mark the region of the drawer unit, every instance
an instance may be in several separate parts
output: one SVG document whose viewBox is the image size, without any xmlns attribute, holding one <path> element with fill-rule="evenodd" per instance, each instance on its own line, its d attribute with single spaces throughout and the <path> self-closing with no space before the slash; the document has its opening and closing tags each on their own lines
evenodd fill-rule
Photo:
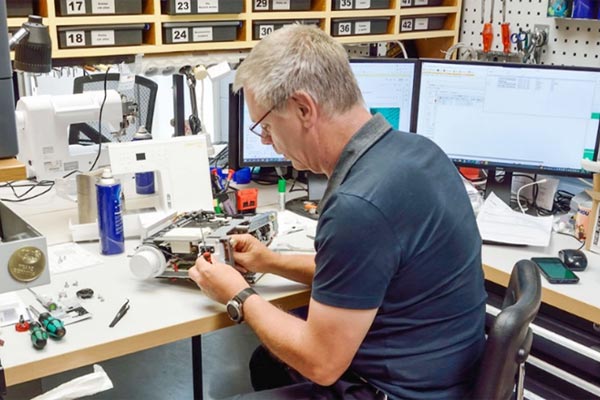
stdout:
<svg viewBox="0 0 600 400">
<path fill-rule="evenodd" d="M 146 24 L 128 24 L 124 25 L 95 25 L 58 27 L 59 41 L 59 48 L 64 49 L 83 47 L 103 47 L 118 46 L 141 45 L 143 41 L 143 31 L 148 28 Z"/>
<path fill-rule="evenodd" d="M 253 11 L 257 12 L 264 11 L 306 11 L 311 9 L 311 0 L 252 0 L 253 7 Z"/>
<path fill-rule="evenodd" d="M 57 4 L 57 15 L 64 16 L 95 15 L 130 14 L 142 14 L 142 0 L 60 0 Z"/>
<path fill-rule="evenodd" d="M 161 0 L 162 12 L 172 15 L 199 14 L 237 14 L 243 11 L 243 0 Z"/>
<path fill-rule="evenodd" d="M 435 6 L 439 6 L 442 4 L 443 0 L 401 0 L 401 6 L 402 8 L 409 7 L 423 7 L 428 6 L 426 7 Z"/>
<path fill-rule="evenodd" d="M 443 29 L 446 19 L 446 15 L 432 15 L 430 16 L 412 16 L 402 17 L 400 21 L 400 33 L 410 32 L 415 31 L 426 31 Z"/>
<path fill-rule="evenodd" d="M 307 25 L 312 25 L 319 26 L 320 20 L 316 19 L 301 19 L 299 20 L 262 20 L 253 22 L 253 34 L 252 36 L 253 40 L 259 40 L 266 36 L 275 30 L 280 28 L 286 25 L 290 25 L 295 23 L 299 23 Z"/>
<path fill-rule="evenodd" d="M 22 17 L 27 16 L 34 13 L 33 8 L 33 0 L 7 0 L 6 4 L 7 10 L 7 17 Z"/>
<path fill-rule="evenodd" d="M 333 10 L 341 10 L 364 9 L 386 9 L 390 7 L 390 0 L 333 0 Z"/>
<path fill-rule="evenodd" d="M 170 23 L 163 23 L 163 43 L 168 44 L 199 42 L 211 42 L 232 41 L 236 40 L 238 30 L 242 25 L 242 21 L 211 21 L 209 22 L 192 22 Z"/>
<path fill-rule="evenodd" d="M 392 17 L 371 17 L 369 18 L 354 18 L 332 19 L 331 35 L 337 37 L 341 36 L 360 35 L 365 35 L 384 34 L 388 32 L 388 25 Z"/>
</svg>

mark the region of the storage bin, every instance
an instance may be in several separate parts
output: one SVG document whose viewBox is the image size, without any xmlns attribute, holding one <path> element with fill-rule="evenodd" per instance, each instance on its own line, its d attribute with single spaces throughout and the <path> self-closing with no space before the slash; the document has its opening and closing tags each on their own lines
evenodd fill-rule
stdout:
<svg viewBox="0 0 600 400">
<path fill-rule="evenodd" d="M 356 18 L 332 19 L 331 36 L 362 35 L 385 34 L 388 30 L 388 24 L 391 18 L 392 17 L 372 17 L 368 18 Z"/>
<path fill-rule="evenodd" d="M 443 28 L 446 20 L 446 15 L 432 15 L 430 16 L 426 16 L 402 17 L 400 21 L 400 32 L 422 31 L 433 30 L 438 30 Z"/>
<path fill-rule="evenodd" d="M 243 11 L 243 0 L 162 0 L 161 3 L 162 12 L 172 15 L 191 14 L 205 14 L 209 13 L 214 14 L 237 14 Z"/>
<path fill-rule="evenodd" d="M 442 4 L 443 0 L 401 0 L 401 6 L 402 8 L 409 7 L 440 6 Z"/>
<path fill-rule="evenodd" d="M 386 9 L 390 7 L 390 0 L 334 0 L 333 5 L 333 10 L 340 10 L 363 9 Z"/>
<path fill-rule="evenodd" d="M 7 0 L 6 4 L 7 10 L 7 17 L 22 17 L 27 16 L 34 13 L 33 8 L 33 0 Z"/>
<path fill-rule="evenodd" d="M 192 22 L 170 23 L 163 23 L 163 42 L 166 44 L 198 42 L 209 42 L 232 41 L 236 40 L 238 28 L 242 26 L 242 21 L 211 21 L 209 22 Z"/>
<path fill-rule="evenodd" d="M 95 15 L 130 14 L 142 14 L 142 0 L 60 0 L 57 4 L 57 15 L 64 16 Z"/>
<path fill-rule="evenodd" d="M 94 25 L 58 27 L 59 41 L 59 48 L 96 47 L 124 46 L 131 45 L 141 45 L 143 40 L 143 30 L 147 29 L 147 24 L 126 24 L 124 25 Z"/>
<path fill-rule="evenodd" d="M 253 11 L 257 12 L 266 11 L 306 11 L 311 9 L 311 0 L 253 0 Z"/>
<path fill-rule="evenodd" d="M 273 31 L 282 27 L 286 25 L 290 25 L 295 23 L 299 23 L 307 25 L 312 25 L 319 26 L 320 20 L 316 19 L 300 19 L 298 20 L 261 20 L 253 22 L 253 40 L 259 40 L 271 33 Z"/>
</svg>

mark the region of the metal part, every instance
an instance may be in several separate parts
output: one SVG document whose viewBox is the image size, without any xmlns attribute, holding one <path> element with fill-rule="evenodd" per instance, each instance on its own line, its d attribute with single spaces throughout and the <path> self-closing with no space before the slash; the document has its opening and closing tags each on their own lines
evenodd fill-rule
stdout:
<svg viewBox="0 0 600 400">
<path fill-rule="evenodd" d="M 251 234 L 267 246 L 277 233 L 277 221 L 275 212 L 269 212 L 249 217 L 237 218 L 223 217 L 212 212 L 196 211 L 180 215 L 167 226 L 144 240 L 130 260 L 130 268 L 133 274 L 140 279 L 159 278 L 171 278 L 188 279 L 188 269 L 194 266 L 197 258 L 208 252 L 213 261 L 235 266 L 235 262 L 233 258 L 233 245 L 229 236 L 235 234 Z M 250 284 L 255 282 L 255 273 L 248 273 L 243 275 Z"/>
</svg>

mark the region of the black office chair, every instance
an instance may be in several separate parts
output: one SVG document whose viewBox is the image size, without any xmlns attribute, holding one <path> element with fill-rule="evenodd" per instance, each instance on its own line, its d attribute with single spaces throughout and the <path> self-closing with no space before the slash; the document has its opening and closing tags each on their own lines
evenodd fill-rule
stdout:
<svg viewBox="0 0 600 400">
<path fill-rule="evenodd" d="M 123 90 L 119 90 L 119 85 L 120 73 L 107 74 L 101 73 L 98 74 L 82 76 L 75 79 L 73 93 L 82 93 L 87 91 L 104 90 L 104 81 L 106 76 L 108 90 L 118 90 L 130 100 L 134 100 L 137 104 L 139 109 L 139 114 L 135 121 L 127 128 L 125 137 L 120 138 L 123 141 L 131 141 L 133 136 L 141 126 L 144 126 L 148 132 L 152 132 L 152 125 L 158 86 L 155 82 L 149 79 L 136 75 L 134 84 L 132 89 Z M 102 124 L 102 133 L 99 137 L 98 128 L 98 121 L 90 121 L 86 123 L 72 124 L 69 130 L 69 144 L 89 144 L 98 143 L 99 139 L 103 142 L 110 142 L 114 140 L 106 124 Z"/>
<path fill-rule="evenodd" d="M 479 374 L 474 391 L 473 399 L 492 399 L 499 400 L 512 398 L 514 385 L 516 381 L 516 399 L 522 399 L 523 395 L 525 371 L 524 366 L 532 345 L 533 335 L 529 325 L 537 314 L 541 300 L 541 282 L 539 270 L 535 264 L 528 260 L 521 260 L 514 266 L 503 302 L 502 311 L 498 314 L 489 331 Z"/>
</svg>

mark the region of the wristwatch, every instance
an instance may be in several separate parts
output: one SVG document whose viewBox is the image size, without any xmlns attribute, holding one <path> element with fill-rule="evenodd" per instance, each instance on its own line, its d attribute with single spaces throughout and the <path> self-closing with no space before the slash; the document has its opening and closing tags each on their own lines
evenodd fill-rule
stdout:
<svg viewBox="0 0 600 400">
<path fill-rule="evenodd" d="M 257 293 L 253 288 L 249 287 L 244 289 L 230 300 L 227 302 L 226 306 L 227 312 L 231 320 L 239 324 L 239 323 L 243 322 L 243 313 L 242 306 L 246 299 L 252 295 Z"/>
</svg>

